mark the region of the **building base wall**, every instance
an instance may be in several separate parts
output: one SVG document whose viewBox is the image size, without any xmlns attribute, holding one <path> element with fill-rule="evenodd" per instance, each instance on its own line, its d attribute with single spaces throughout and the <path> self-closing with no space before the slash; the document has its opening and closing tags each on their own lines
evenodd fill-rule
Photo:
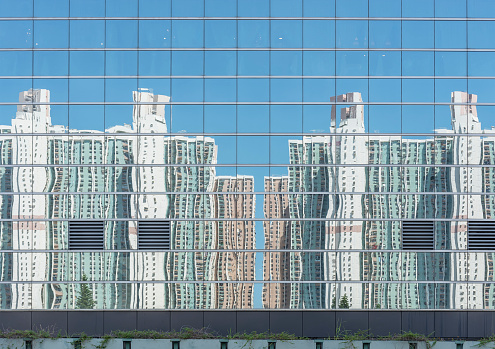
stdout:
<svg viewBox="0 0 495 349">
<path fill-rule="evenodd" d="M 347 310 L 343 311 L 310 310 L 304 311 L 285 310 L 277 311 L 260 310 L 248 311 L 198 311 L 182 310 L 176 311 L 84 310 L 70 311 L 48 310 L 31 311 L 3 310 L 0 314 L 0 327 L 4 330 L 48 330 L 53 333 L 67 334 L 73 336 L 82 333 L 92 336 L 103 336 L 117 330 L 128 331 L 132 330 L 179 331 L 186 327 L 199 329 L 205 328 L 210 332 L 225 335 L 232 333 L 268 332 L 277 333 L 286 332 L 297 336 L 313 338 L 332 338 L 338 335 L 360 331 L 366 331 L 374 337 L 411 332 L 436 338 L 461 339 L 477 339 L 491 337 L 495 331 L 495 311 L 480 310 L 476 311 L 390 311 L 386 310 L 366 311 Z"/>
</svg>

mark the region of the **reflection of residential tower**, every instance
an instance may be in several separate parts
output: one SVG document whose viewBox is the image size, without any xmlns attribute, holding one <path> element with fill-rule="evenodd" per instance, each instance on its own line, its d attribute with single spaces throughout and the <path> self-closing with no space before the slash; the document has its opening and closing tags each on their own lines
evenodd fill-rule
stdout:
<svg viewBox="0 0 495 349">
<path fill-rule="evenodd" d="M 221 309 L 244 309 L 253 307 L 253 283 L 236 283 L 231 281 L 250 281 L 255 279 L 255 245 L 254 222 L 241 220 L 245 218 L 252 219 L 255 213 L 255 194 L 250 194 L 254 188 L 254 178 L 250 176 L 243 176 L 239 175 L 235 177 L 227 176 L 216 176 L 213 191 L 219 193 L 212 195 L 214 210 L 213 216 L 217 219 L 229 219 L 224 221 L 220 220 L 214 222 L 214 248 L 221 251 L 213 254 L 209 270 L 208 280 L 229 281 L 231 282 L 214 284 L 211 307 Z M 252 252 L 242 251 L 234 251 L 224 252 L 220 250 L 252 250 Z"/>
<path fill-rule="evenodd" d="M 278 219 L 289 219 L 288 183 L 288 176 L 272 176 L 264 178 L 264 188 L 265 192 L 263 205 L 265 218 L 270 220 L 263 223 L 265 238 L 265 249 L 270 250 L 285 250 L 290 248 L 290 222 Z M 277 281 L 286 281 L 290 280 L 290 252 L 265 252 L 263 260 L 263 280 L 268 280 L 272 283 L 265 283 L 263 287 L 263 307 L 269 309 L 290 308 L 290 284 L 284 283 L 277 283 Z"/>
</svg>

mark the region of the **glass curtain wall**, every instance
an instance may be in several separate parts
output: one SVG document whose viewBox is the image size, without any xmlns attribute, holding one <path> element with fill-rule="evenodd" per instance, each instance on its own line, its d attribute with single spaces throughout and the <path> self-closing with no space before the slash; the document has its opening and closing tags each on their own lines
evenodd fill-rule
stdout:
<svg viewBox="0 0 495 349">
<path fill-rule="evenodd" d="M 495 2 L 487 0 L 0 0 L 0 309 L 495 309 L 495 38 Z"/>
</svg>

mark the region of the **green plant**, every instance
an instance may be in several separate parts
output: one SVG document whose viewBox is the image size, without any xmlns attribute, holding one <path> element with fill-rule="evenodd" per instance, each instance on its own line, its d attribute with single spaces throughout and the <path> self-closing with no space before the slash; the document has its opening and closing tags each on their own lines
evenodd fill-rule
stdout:
<svg viewBox="0 0 495 349">
<path fill-rule="evenodd" d="M 340 309 L 349 309 L 350 307 L 350 306 L 347 295 L 345 293 L 344 296 L 340 299 L 339 306 Z"/>
<path fill-rule="evenodd" d="M 477 347 L 483 347 L 487 346 L 491 343 L 495 342 L 495 335 L 493 335 L 491 336 L 486 338 L 482 338 L 480 339 L 478 344 L 474 345 Z M 491 347 L 494 348 L 495 348 L 495 347 Z"/>
<path fill-rule="evenodd" d="M 80 290 L 79 295 L 76 301 L 76 308 L 81 309 L 93 309 L 95 305 L 95 302 L 93 298 L 93 293 L 91 289 L 88 285 L 87 283 L 82 283 L 80 287 Z M 88 279 L 86 275 L 83 275 L 82 280 L 83 281 L 87 281 Z"/>
<path fill-rule="evenodd" d="M 113 337 L 109 335 L 105 335 L 100 343 L 100 344 L 94 347 L 97 349 L 105 349 L 108 345 L 109 342 Z"/>
<path fill-rule="evenodd" d="M 78 338 L 71 342 L 71 345 L 76 349 L 82 349 L 85 342 L 86 342 L 92 339 L 93 338 L 89 336 L 84 333 L 81 333 L 79 337 L 80 338 Z"/>
</svg>

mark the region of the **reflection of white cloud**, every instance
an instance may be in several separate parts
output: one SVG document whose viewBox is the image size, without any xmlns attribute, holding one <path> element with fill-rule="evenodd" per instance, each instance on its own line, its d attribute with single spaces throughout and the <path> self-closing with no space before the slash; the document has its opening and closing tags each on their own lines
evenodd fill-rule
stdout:
<svg viewBox="0 0 495 349">
<path fill-rule="evenodd" d="M 181 130 L 176 133 L 187 133 L 187 131 L 185 130 Z"/>
</svg>

